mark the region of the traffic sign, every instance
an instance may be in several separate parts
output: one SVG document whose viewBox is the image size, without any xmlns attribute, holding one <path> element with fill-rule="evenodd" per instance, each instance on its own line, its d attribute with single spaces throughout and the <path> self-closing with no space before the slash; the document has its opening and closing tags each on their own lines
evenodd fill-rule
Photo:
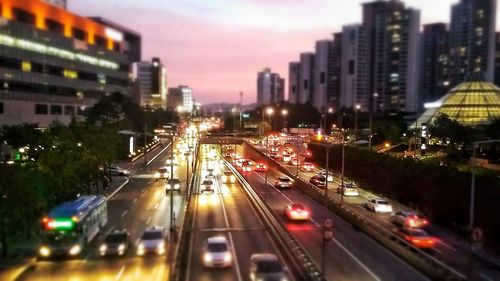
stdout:
<svg viewBox="0 0 500 281">
<path fill-rule="evenodd" d="M 331 228 L 333 225 L 333 221 L 330 219 L 325 219 L 324 222 L 324 227 L 327 228 Z"/>
<path fill-rule="evenodd" d="M 473 229 L 472 234 L 472 241 L 475 242 L 483 242 L 484 238 L 483 231 L 478 227 L 477 227 Z"/>
</svg>

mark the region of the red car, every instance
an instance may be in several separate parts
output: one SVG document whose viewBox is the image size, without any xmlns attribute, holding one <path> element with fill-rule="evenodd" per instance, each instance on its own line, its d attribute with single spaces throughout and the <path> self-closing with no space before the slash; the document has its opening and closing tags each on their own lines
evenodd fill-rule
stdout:
<svg viewBox="0 0 500 281">
<path fill-rule="evenodd" d="M 399 211 L 394 214 L 392 219 L 395 224 L 399 226 L 406 227 L 417 228 L 421 228 L 428 225 L 429 223 L 427 219 L 414 212 L 408 211 Z"/>
<path fill-rule="evenodd" d="M 431 236 L 423 230 L 419 229 L 402 227 L 395 230 L 396 234 L 410 243 L 414 246 L 421 249 L 433 249 L 437 241 L 436 237 Z"/>
<path fill-rule="evenodd" d="M 256 163 L 255 170 L 256 171 L 258 171 L 263 172 L 267 170 L 267 166 L 266 165 L 262 163 L 258 163 L 257 165 Z"/>
<path fill-rule="evenodd" d="M 314 169 L 314 165 L 308 162 L 307 162 L 303 164 L 300 169 L 302 170 L 300 171 L 308 172 L 312 171 Z"/>
</svg>

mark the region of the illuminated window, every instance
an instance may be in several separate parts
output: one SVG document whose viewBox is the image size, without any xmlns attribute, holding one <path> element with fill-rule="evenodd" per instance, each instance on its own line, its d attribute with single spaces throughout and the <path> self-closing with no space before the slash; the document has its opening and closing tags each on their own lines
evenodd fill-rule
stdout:
<svg viewBox="0 0 500 281">
<path fill-rule="evenodd" d="M 21 67 L 22 71 L 29 72 L 31 71 L 31 63 L 28 61 L 22 61 L 21 63 Z"/>
<path fill-rule="evenodd" d="M 65 70 L 63 70 L 63 75 L 65 78 L 72 79 L 77 79 L 78 77 L 78 73 L 76 71 L 72 70 L 63 69 Z"/>
</svg>

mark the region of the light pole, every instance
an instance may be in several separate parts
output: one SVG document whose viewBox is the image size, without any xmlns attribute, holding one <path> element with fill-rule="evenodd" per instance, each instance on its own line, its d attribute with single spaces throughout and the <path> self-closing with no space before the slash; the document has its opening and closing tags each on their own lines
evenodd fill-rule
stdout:
<svg viewBox="0 0 500 281">
<path fill-rule="evenodd" d="M 287 109 L 283 109 L 281 112 L 281 113 L 283 117 L 283 128 L 285 129 L 287 126 L 287 116 L 288 112 Z"/>
<path fill-rule="evenodd" d="M 345 135 L 343 129 L 343 114 L 341 115 L 340 116 L 341 119 L 340 126 L 342 137 L 342 155 L 341 174 L 341 204 L 343 203 L 344 195 L 343 189 L 344 187 L 344 175 L 345 157 Z"/>
<path fill-rule="evenodd" d="M 354 112 L 355 114 L 355 122 L 354 137 L 354 141 L 357 141 L 357 126 L 358 112 L 361 107 L 359 104 L 356 104 Z"/>
<path fill-rule="evenodd" d="M 369 113 L 369 148 L 371 151 L 372 141 L 373 134 L 372 131 L 372 115 L 374 110 L 373 109 L 373 105 L 375 105 L 376 101 L 377 96 L 378 98 L 378 93 L 374 93 L 373 95 L 372 106 L 370 109 Z"/>
<path fill-rule="evenodd" d="M 270 107 L 266 109 L 266 114 L 270 115 L 269 116 L 269 123 L 271 127 L 271 131 L 275 130 L 274 129 L 272 125 L 272 119 L 271 119 L 274 112 L 274 109 Z"/>
<path fill-rule="evenodd" d="M 236 131 L 236 112 L 237 110 L 234 106 L 231 110 L 233 117 L 233 133 L 237 132 Z"/>
<path fill-rule="evenodd" d="M 268 135 L 266 135 L 265 148 L 266 146 L 266 162 L 265 179 L 264 198 L 265 203 L 267 201 L 267 197 L 268 179 L 269 159 L 269 150 Z M 269 116 L 270 122 L 271 124 L 271 117 L 274 111 L 273 108 L 270 107 L 266 109 L 266 112 Z"/>
<path fill-rule="evenodd" d="M 328 126 L 328 115 L 325 115 L 325 136 L 327 133 L 327 128 L 329 133 L 330 131 L 331 133 L 331 126 Z M 334 109 L 331 107 L 329 107 L 327 111 L 327 114 L 332 114 L 334 113 Z"/>
</svg>

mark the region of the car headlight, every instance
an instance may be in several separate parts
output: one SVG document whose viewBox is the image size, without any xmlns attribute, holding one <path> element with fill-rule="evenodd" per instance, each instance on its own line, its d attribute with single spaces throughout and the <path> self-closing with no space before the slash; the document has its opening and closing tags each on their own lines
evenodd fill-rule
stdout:
<svg viewBox="0 0 500 281">
<path fill-rule="evenodd" d="M 155 177 L 158 178 L 160 177 L 160 173 L 156 172 L 158 173 L 155 173 Z"/>
<path fill-rule="evenodd" d="M 225 183 L 227 180 L 227 176 L 223 176 L 222 178 Z"/>
<path fill-rule="evenodd" d="M 106 252 L 107 248 L 108 247 L 104 244 L 102 244 L 99 249 L 101 253 L 102 252 Z"/>
<path fill-rule="evenodd" d="M 79 254 L 81 251 L 81 246 L 77 244 L 78 245 L 75 245 L 70 249 L 69 254 L 74 256 L 75 255 Z"/>
<path fill-rule="evenodd" d="M 180 185 L 179 184 L 175 184 L 174 189 L 180 189 Z"/>
<path fill-rule="evenodd" d="M 41 247 L 40 247 L 39 251 L 40 255 L 44 257 L 48 257 L 50 254 L 50 250 L 47 246 L 43 246 Z"/>
<path fill-rule="evenodd" d="M 145 250 L 144 247 L 145 246 L 141 243 L 140 243 L 137 248 L 137 255 L 143 255 Z"/>
<path fill-rule="evenodd" d="M 230 262 L 232 258 L 231 254 L 230 253 L 226 253 L 224 256 L 224 262 Z"/>
<path fill-rule="evenodd" d="M 206 263 L 210 263 L 212 261 L 212 257 L 209 253 L 205 253 L 203 257 L 204 262 Z"/>
<path fill-rule="evenodd" d="M 165 243 L 163 242 L 161 242 L 158 246 L 157 248 L 158 254 L 163 254 L 165 251 Z"/>
<path fill-rule="evenodd" d="M 125 244 L 120 244 L 118 248 L 119 251 L 124 251 L 125 249 Z"/>
</svg>

